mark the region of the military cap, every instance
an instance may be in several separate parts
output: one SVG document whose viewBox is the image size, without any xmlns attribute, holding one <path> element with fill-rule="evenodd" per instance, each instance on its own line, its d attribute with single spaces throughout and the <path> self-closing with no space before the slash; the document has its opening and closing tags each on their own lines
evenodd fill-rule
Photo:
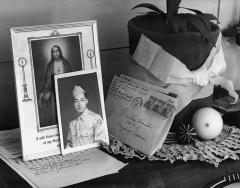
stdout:
<svg viewBox="0 0 240 188">
<path fill-rule="evenodd" d="M 73 97 L 81 93 L 86 93 L 86 91 L 80 86 L 76 86 L 76 84 L 73 90 Z"/>
</svg>

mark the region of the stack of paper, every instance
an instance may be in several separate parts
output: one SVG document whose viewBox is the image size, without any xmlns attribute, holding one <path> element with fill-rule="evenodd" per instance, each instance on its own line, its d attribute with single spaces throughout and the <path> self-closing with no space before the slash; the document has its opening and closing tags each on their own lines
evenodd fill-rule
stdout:
<svg viewBox="0 0 240 188">
<path fill-rule="evenodd" d="M 22 159 L 22 151 L 20 145 L 20 133 L 18 128 L 13 130 L 0 131 L 0 158 L 4 161 L 28 182 L 31 186 L 36 187 L 52 188 L 57 187 L 63 187 L 106 175 L 119 172 L 118 171 L 126 165 L 96 148 L 80 152 L 72 153 L 64 156 L 62 155 L 57 155 L 29 161 L 25 162 Z"/>
<path fill-rule="evenodd" d="M 109 90 L 105 103 L 108 125 L 110 135 L 111 135 L 120 141 L 147 155 L 153 155 L 157 149 L 160 149 L 168 133 L 175 114 L 175 110 L 177 105 L 177 95 L 170 92 L 166 89 L 154 86 L 144 82 L 122 75 L 119 77 L 114 77 Z"/>
</svg>

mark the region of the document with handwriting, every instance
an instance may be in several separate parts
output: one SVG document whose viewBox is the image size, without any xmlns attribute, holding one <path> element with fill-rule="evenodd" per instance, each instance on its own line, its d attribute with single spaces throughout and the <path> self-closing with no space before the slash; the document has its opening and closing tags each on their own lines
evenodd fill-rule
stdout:
<svg viewBox="0 0 240 188">
<path fill-rule="evenodd" d="M 100 150 L 96 148 L 91 149 L 66 155 L 58 155 L 27 161 L 23 161 L 21 155 L 19 155 L 21 150 L 20 145 L 20 137 L 15 137 L 19 134 L 19 128 L 14 130 L 6 131 L 0 131 L 1 138 L 0 141 L 0 158 L 3 160 L 21 176 L 33 187 L 47 188 L 62 187 L 78 183 L 106 175 L 119 172 L 118 171 L 126 165 Z"/>
<path fill-rule="evenodd" d="M 110 86 L 105 103 L 109 132 L 109 133 L 120 141 L 149 156 L 153 155 L 157 149 L 160 149 L 168 133 L 175 114 L 177 103 L 177 95 L 168 91 L 167 89 L 156 87 L 141 81 L 136 80 L 132 78 L 124 76 L 120 77 L 115 76 Z"/>
<path fill-rule="evenodd" d="M 13 158 L 22 156 L 21 144 L 20 131 L 18 128 L 16 129 L 0 131 L 0 155 L 2 155 L 8 158 Z"/>
</svg>

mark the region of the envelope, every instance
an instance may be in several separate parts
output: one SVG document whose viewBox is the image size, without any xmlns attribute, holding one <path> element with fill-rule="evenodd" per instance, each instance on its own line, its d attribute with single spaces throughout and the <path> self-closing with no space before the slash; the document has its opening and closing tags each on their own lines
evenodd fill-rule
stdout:
<svg viewBox="0 0 240 188">
<path fill-rule="evenodd" d="M 147 83 L 122 75 L 121 77 L 114 77 L 109 90 L 105 101 L 105 105 L 108 125 L 110 135 L 127 145 L 149 156 L 153 155 L 158 149 L 160 149 L 168 133 L 175 115 L 177 103 L 178 101 L 177 94 L 170 92 L 166 89 L 151 85 Z"/>
</svg>

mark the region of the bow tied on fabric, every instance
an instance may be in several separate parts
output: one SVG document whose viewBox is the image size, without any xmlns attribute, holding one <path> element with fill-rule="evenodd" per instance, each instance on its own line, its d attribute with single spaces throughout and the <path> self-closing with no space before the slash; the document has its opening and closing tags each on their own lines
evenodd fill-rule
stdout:
<svg viewBox="0 0 240 188">
<path fill-rule="evenodd" d="M 202 98 L 209 96 L 213 93 L 213 85 L 219 85 L 228 91 L 230 96 L 234 98 L 233 104 L 238 101 L 238 94 L 235 92 L 232 81 L 219 75 L 224 72 L 226 68 L 226 64 L 221 44 L 222 36 L 220 32 L 216 43 L 216 47 L 213 47 L 209 55 L 201 67 L 195 70 L 191 71 L 180 61 L 175 57 L 167 52 L 159 45 L 150 40 L 146 36 L 142 35 L 137 47 L 133 55 L 133 58 L 137 63 L 145 68 L 152 74 L 160 80 L 170 85 L 168 88 L 178 93 L 180 100 L 179 111 L 193 100 L 193 99 Z"/>
</svg>

